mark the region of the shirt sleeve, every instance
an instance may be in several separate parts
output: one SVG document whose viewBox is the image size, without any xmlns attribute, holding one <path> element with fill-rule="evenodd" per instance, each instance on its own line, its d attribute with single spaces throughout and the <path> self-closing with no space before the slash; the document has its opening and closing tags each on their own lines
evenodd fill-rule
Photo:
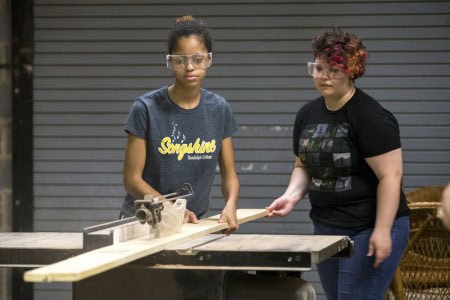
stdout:
<svg viewBox="0 0 450 300">
<path fill-rule="evenodd" d="M 365 158 L 376 156 L 397 149 L 401 147 L 401 143 L 399 125 L 393 114 L 379 105 L 373 105 L 364 110 L 358 118 L 358 129 L 357 129 L 359 141 L 359 148 L 362 155 Z"/>
<path fill-rule="evenodd" d="M 130 110 L 126 124 L 124 128 L 125 132 L 129 134 L 132 134 L 143 139 L 145 139 L 148 134 L 148 129 L 149 131 L 148 124 L 149 124 L 148 119 L 149 118 L 148 109 L 143 102 L 137 99 L 133 104 Z"/>
<path fill-rule="evenodd" d="M 304 109 L 300 109 L 297 113 L 294 124 L 293 133 L 293 140 L 292 138 L 293 144 L 293 151 L 295 155 L 295 156 L 299 156 L 299 144 L 301 128 L 303 120 L 304 113 Z"/>
<path fill-rule="evenodd" d="M 223 139 L 230 137 L 238 131 L 238 126 L 236 122 L 230 106 L 229 106 L 228 102 L 225 101 L 224 112 L 225 115 L 224 120 L 225 124 L 224 125 L 224 132 Z"/>
</svg>

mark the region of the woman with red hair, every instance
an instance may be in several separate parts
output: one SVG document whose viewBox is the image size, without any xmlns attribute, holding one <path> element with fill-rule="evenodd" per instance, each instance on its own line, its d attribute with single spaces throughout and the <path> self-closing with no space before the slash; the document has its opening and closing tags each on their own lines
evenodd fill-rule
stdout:
<svg viewBox="0 0 450 300">
<path fill-rule="evenodd" d="M 298 111 L 294 125 L 293 146 L 295 157 L 295 165 L 290 182 L 284 194 L 269 206 L 269 217 L 285 217 L 307 193 L 311 204 L 310 216 L 314 225 L 314 235 L 347 235 L 354 241 L 354 254 L 351 258 L 329 259 L 317 265 L 320 278 L 328 299 L 383 299 L 396 270 L 408 240 L 409 230 L 409 212 L 401 186 L 402 176 L 402 153 L 398 123 L 394 116 L 369 95 L 355 86 L 355 80 L 364 75 L 367 52 L 360 39 L 353 34 L 336 29 L 316 36 L 312 41 L 314 62 L 308 62 L 308 72 L 313 78 L 315 86 L 321 96 L 304 106 Z"/>
</svg>

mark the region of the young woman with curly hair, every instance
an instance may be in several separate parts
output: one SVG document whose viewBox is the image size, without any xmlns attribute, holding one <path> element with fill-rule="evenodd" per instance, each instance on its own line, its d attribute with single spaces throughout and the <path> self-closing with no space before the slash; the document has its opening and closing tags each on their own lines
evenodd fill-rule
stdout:
<svg viewBox="0 0 450 300">
<path fill-rule="evenodd" d="M 310 216 L 314 226 L 314 235 L 347 235 L 354 241 L 354 254 L 351 258 L 329 259 L 317 265 L 322 285 L 329 300 L 340 299 L 383 299 L 396 270 L 408 240 L 409 230 L 409 212 L 401 186 L 402 176 L 402 153 L 398 123 L 394 116 L 369 95 L 355 86 L 355 80 L 364 75 L 367 52 L 360 39 L 353 34 L 337 29 L 317 35 L 312 41 L 314 62 L 308 63 L 308 72 L 313 78 L 315 86 L 321 96 L 305 105 L 298 111 L 294 125 L 293 146 L 295 157 L 295 166 L 288 186 L 284 194 L 269 206 L 269 217 L 285 217 L 307 193 L 311 204 Z"/>
<path fill-rule="evenodd" d="M 171 193 L 177 190 L 185 183 L 191 183 L 194 195 L 187 201 L 184 223 L 198 223 L 198 219 L 208 211 L 210 203 L 210 195 L 218 162 L 220 167 L 221 182 L 225 205 L 221 212 L 220 223 L 228 223 L 228 228 L 224 231 L 229 234 L 239 228 L 236 212 L 239 189 L 239 182 L 235 168 L 232 135 L 236 133 L 238 128 L 229 104 L 224 98 L 200 86 L 206 75 L 208 69 L 212 64 L 212 39 L 204 23 L 200 20 L 191 16 L 184 16 L 177 19 L 168 39 L 168 53 L 166 57 L 167 67 L 172 70 L 174 79 L 171 84 L 149 92 L 137 98 L 131 107 L 125 127 L 128 138 L 125 154 L 125 159 L 123 176 L 125 189 L 127 193 L 121 207 L 121 216 L 130 217 L 135 215 L 134 201 L 148 195 L 158 196 Z"/>
</svg>

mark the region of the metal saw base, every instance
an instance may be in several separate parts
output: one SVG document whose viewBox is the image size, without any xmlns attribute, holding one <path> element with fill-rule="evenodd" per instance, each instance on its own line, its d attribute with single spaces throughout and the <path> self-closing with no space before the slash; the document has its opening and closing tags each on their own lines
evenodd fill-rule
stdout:
<svg viewBox="0 0 450 300">
<path fill-rule="evenodd" d="M 263 273 L 251 274 L 238 271 L 229 272 L 218 270 L 183 270 L 136 268 L 126 266 L 115 269 L 78 282 L 73 283 L 73 300 L 83 300 L 87 299 L 106 300 L 141 299 L 160 299 L 183 300 L 193 299 L 198 300 L 202 299 L 215 300 L 235 300 L 250 299 L 267 300 L 272 299 L 295 300 L 314 299 L 312 298 L 303 298 L 306 282 L 300 278 L 298 273 L 293 276 L 275 276 L 271 273 Z"/>
<path fill-rule="evenodd" d="M 269 299 L 298 300 L 306 283 L 299 278 L 300 271 L 307 271 L 311 269 L 312 264 L 334 257 L 351 257 L 353 249 L 352 241 L 344 236 L 313 236 L 236 234 L 225 236 L 216 234 L 211 234 L 154 254 L 101 274 L 73 283 L 74 300 L 87 299 L 102 299 L 115 300 L 144 298 L 159 299 L 197 299 L 220 300 L 255 299 L 262 300 Z M 294 274 L 297 276 L 281 276 L 262 275 L 276 273 L 281 270 L 286 274 Z M 254 275 L 242 270 L 252 271 Z"/>
</svg>

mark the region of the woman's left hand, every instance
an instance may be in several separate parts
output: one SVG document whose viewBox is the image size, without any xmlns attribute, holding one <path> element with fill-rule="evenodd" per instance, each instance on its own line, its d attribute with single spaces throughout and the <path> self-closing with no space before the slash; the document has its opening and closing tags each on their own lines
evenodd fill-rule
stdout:
<svg viewBox="0 0 450 300">
<path fill-rule="evenodd" d="M 392 242 L 389 230 L 385 231 L 379 230 L 374 230 L 369 241 L 368 251 L 367 256 L 371 256 L 375 255 L 374 264 L 375 268 L 379 266 L 390 254 L 392 249 Z"/>
<path fill-rule="evenodd" d="M 187 209 L 185 209 L 185 213 L 183 222 L 184 224 L 189 223 L 191 223 L 198 224 L 199 222 L 194 212 L 191 211 Z"/>
<path fill-rule="evenodd" d="M 225 206 L 225 207 L 222 211 L 218 222 L 221 223 L 228 223 L 228 228 L 222 232 L 228 235 L 235 231 L 239 228 L 239 224 L 237 219 L 236 208 L 229 207 Z"/>
</svg>

